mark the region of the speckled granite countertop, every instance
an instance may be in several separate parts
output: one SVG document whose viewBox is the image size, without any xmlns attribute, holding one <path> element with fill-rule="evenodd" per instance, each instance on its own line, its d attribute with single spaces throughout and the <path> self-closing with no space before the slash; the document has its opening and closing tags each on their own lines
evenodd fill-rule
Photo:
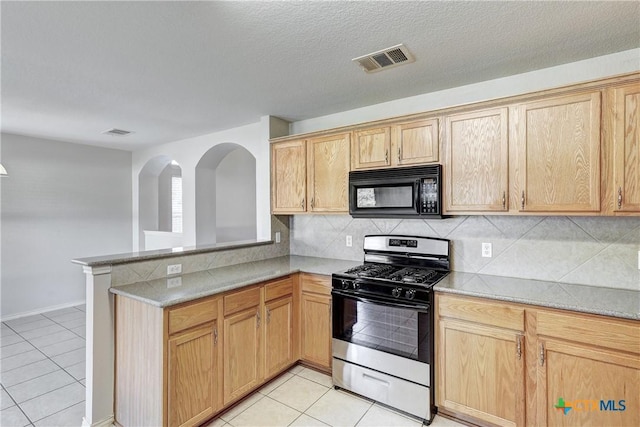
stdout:
<svg viewBox="0 0 640 427">
<path fill-rule="evenodd" d="M 640 320 L 640 283 L 639 290 L 627 290 L 524 279 L 457 272 L 453 272 L 434 286 L 436 291 L 476 297 L 480 297 L 512 302 L 548 307 L 636 320 Z"/>
<path fill-rule="evenodd" d="M 160 307 L 166 307 L 235 289 L 294 273 L 301 272 L 328 275 L 361 264 L 361 262 L 300 256 L 287 256 L 240 264 L 187 274 L 170 278 L 166 278 L 109 288 L 112 293 L 141 301 L 148 304 Z"/>
</svg>

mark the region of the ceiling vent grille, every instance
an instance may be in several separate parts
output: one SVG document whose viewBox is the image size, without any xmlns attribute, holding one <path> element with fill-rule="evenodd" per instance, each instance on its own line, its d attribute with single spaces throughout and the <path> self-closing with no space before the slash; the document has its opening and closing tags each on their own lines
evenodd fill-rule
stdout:
<svg viewBox="0 0 640 427">
<path fill-rule="evenodd" d="M 101 133 L 108 135 L 117 136 L 125 136 L 130 134 L 133 133 L 133 132 L 115 128 L 112 128 Z"/>
<path fill-rule="evenodd" d="M 404 44 L 400 44 L 375 52 L 352 59 L 352 61 L 358 63 L 365 72 L 370 73 L 376 72 L 385 69 L 392 68 L 396 66 L 414 62 L 416 60 Z"/>
</svg>

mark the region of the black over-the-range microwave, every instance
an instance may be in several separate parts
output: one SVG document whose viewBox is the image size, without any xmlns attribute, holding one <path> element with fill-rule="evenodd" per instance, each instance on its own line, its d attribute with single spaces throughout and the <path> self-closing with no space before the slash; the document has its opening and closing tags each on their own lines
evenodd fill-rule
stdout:
<svg viewBox="0 0 640 427">
<path fill-rule="evenodd" d="M 442 169 L 441 165 L 437 165 L 357 171 L 349 172 L 349 209 L 351 216 L 367 218 L 404 218 L 411 217 L 426 218 L 442 218 L 441 197 L 441 181 Z"/>
</svg>

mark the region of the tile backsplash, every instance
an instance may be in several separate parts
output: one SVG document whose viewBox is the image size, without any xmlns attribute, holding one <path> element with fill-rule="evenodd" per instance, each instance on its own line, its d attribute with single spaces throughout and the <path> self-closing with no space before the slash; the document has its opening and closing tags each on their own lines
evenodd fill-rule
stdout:
<svg viewBox="0 0 640 427">
<path fill-rule="evenodd" d="M 638 267 L 638 252 L 640 248 L 640 217 L 570 217 L 460 216 L 440 220 L 400 219 L 354 219 L 347 215 L 297 215 L 290 218 L 290 254 L 356 260 L 363 260 L 363 237 L 367 234 L 403 234 L 446 238 L 452 241 L 452 269 L 457 271 L 617 288 L 640 290 L 640 271 Z M 484 241 L 492 244 L 493 255 L 490 259 L 481 257 L 481 246 Z M 352 235 L 353 247 L 345 247 L 345 235 Z"/>
</svg>

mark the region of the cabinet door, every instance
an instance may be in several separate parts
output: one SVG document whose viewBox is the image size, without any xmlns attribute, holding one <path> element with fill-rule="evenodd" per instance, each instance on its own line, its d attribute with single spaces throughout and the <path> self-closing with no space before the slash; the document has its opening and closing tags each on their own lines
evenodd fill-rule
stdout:
<svg viewBox="0 0 640 427">
<path fill-rule="evenodd" d="M 271 160 L 272 212 L 275 213 L 305 212 L 306 208 L 306 141 L 296 141 L 276 143 L 271 145 Z"/>
<path fill-rule="evenodd" d="M 178 334 L 169 338 L 168 343 L 168 425 L 175 426 L 197 425 L 211 416 L 217 411 L 218 389 L 221 379 L 217 377 L 217 353 L 218 339 L 217 324 L 215 322 L 191 331 Z"/>
<path fill-rule="evenodd" d="M 394 136 L 395 164 L 399 166 L 410 165 L 414 165 L 438 161 L 439 153 L 438 124 L 438 119 L 432 119 L 397 125 L 393 127 Z"/>
<path fill-rule="evenodd" d="M 352 150 L 352 169 L 366 169 L 383 167 L 391 165 L 391 138 L 390 127 L 383 127 L 379 128 L 362 130 L 354 132 L 354 136 Z"/>
<path fill-rule="evenodd" d="M 312 139 L 308 140 L 308 179 L 310 206 L 310 211 L 317 212 L 348 212 L 348 186 L 349 156 L 350 134 L 345 134 L 336 135 Z"/>
<path fill-rule="evenodd" d="M 439 387 L 437 394 L 438 406 L 501 426 L 511 426 L 524 425 L 524 338 L 514 331 L 446 319 L 439 322 L 438 365 L 437 363 Z"/>
<path fill-rule="evenodd" d="M 276 374 L 294 362 L 293 335 L 293 298 L 290 296 L 265 303 L 265 377 L 268 378 Z"/>
<path fill-rule="evenodd" d="M 640 83 L 629 85 L 615 89 L 614 94 L 615 103 L 614 108 L 613 134 L 614 154 L 614 160 L 615 210 L 626 212 L 640 212 Z"/>
<path fill-rule="evenodd" d="M 263 355 L 262 351 L 261 326 L 262 321 L 259 306 L 245 310 L 224 318 L 224 401 L 225 405 L 247 393 L 262 381 L 262 365 Z"/>
<path fill-rule="evenodd" d="M 330 371 L 332 358 L 331 351 L 331 297 L 322 295 L 308 294 L 303 292 L 301 299 L 301 356 L 303 360 Z"/>
<path fill-rule="evenodd" d="M 538 425 L 557 426 L 640 426 L 640 360 L 637 355 L 585 345 L 572 344 L 561 340 L 549 339 L 539 339 L 538 343 L 540 356 L 537 373 L 537 421 Z"/>
<path fill-rule="evenodd" d="M 513 204 L 521 211 L 546 212 L 598 212 L 600 208 L 600 91 L 548 99 L 519 105 L 512 108 L 510 118 L 513 132 L 511 140 L 514 144 L 517 161 L 513 163 L 516 167 L 513 181 L 515 188 L 511 195 Z"/>
<path fill-rule="evenodd" d="M 451 212 L 460 211 L 507 211 L 508 169 L 508 133 L 507 108 L 496 109 L 449 116 L 445 119 L 446 172 L 445 187 L 446 210 Z"/>
</svg>

